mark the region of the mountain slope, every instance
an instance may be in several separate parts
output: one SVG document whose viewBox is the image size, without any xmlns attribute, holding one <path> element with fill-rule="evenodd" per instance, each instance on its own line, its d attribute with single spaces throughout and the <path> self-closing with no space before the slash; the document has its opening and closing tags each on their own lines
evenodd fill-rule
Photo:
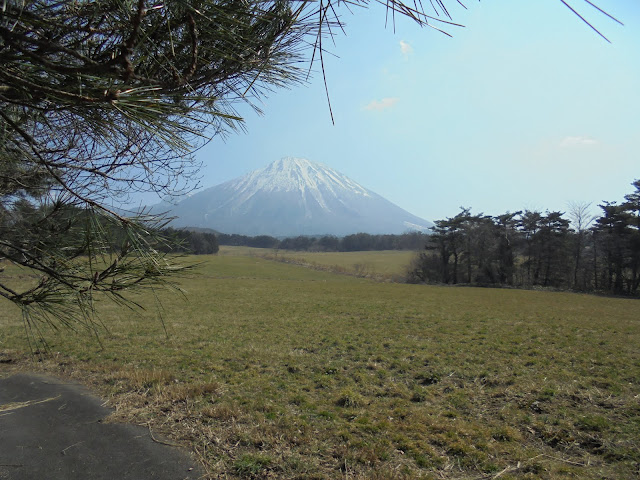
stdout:
<svg viewBox="0 0 640 480">
<path fill-rule="evenodd" d="M 220 232 L 259 235 L 285 236 L 331 234 L 339 236 L 358 232 L 375 233 L 398 233 L 429 228 L 431 223 L 409 213 L 336 171 L 324 165 L 297 158 L 284 158 L 246 175 L 192 195 L 171 208 L 171 215 L 178 217 L 171 224 L 176 227 L 195 227 L 212 228 Z"/>
</svg>

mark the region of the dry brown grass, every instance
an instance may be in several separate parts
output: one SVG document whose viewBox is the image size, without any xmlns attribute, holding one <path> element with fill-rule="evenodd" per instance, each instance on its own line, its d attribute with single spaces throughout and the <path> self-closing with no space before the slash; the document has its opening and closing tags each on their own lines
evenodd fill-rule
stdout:
<svg viewBox="0 0 640 480">
<path fill-rule="evenodd" d="M 106 305 L 101 309 L 111 332 L 103 337 L 104 350 L 92 339 L 63 332 L 49 334 L 51 353 L 34 359 L 27 352 L 20 325 L 10 311 L 1 312 L 0 373 L 29 369 L 74 378 L 91 385 L 116 409 L 112 419 L 147 425 L 153 433 L 197 451 L 211 478 L 338 478 L 603 479 L 634 478 L 640 465 L 637 441 L 640 436 L 640 333 L 638 301 L 549 292 L 420 286 L 382 283 L 310 270 L 257 258 L 228 256 L 209 259 L 200 276 L 184 281 L 189 302 L 172 297 L 166 301 L 164 315 L 169 337 L 151 311 L 138 317 Z"/>
</svg>

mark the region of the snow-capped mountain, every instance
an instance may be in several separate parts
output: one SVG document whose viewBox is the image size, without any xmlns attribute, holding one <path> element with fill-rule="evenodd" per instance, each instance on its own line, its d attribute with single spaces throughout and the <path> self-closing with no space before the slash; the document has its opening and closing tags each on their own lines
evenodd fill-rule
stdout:
<svg viewBox="0 0 640 480">
<path fill-rule="evenodd" d="M 401 233 L 411 230 L 426 230 L 433 224 L 411 214 L 331 168 L 305 159 L 288 157 L 274 162 L 264 168 L 250 172 L 246 175 L 195 194 L 170 207 L 170 215 L 177 217 L 171 226 L 209 228 L 225 233 L 283 236 L 334 234 L 338 236 L 361 232 L 370 233 Z M 157 210 L 169 208 L 167 204 L 153 208 Z"/>
</svg>

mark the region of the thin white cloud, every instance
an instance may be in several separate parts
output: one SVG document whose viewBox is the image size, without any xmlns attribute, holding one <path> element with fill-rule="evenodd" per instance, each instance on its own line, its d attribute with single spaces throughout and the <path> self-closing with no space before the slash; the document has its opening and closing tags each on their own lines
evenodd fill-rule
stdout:
<svg viewBox="0 0 640 480">
<path fill-rule="evenodd" d="M 566 136 L 560 143 L 560 147 L 566 148 L 577 147 L 594 146 L 600 144 L 597 140 L 591 137 L 585 136 Z"/>
<path fill-rule="evenodd" d="M 366 110 L 375 111 L 380 111 L 388 109 L 393 107 L 400 99 L 396 97 L 388 97 L 380 100 L 373 100 L 363 108 Z"/>
<path fill-rule="evenodd" d="M 411 45 L 403 40 L 402 39 L 399 43 L 401 51 L 404 57 L 407 58 L 412 52 L 413 54 L 413 49 Z"/>
</svg>

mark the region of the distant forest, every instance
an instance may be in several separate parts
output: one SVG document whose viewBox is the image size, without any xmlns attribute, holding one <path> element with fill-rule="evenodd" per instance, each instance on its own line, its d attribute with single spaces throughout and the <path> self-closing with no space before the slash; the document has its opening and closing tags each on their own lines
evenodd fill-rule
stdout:
<svg viewBox="0 0 640 480">
<path fill-rule="evenodd" d="M 427 241 L 429 235 L 418 232 L 408 232 L 403 234 L 395 235 L 388 234 L 380 235 L 361 233 L 338 237 L 332 235 L 318 236 L 300 236 L 281 239 L 266 235 L 251 237 L 234 234 L 216 234 L 220 245 L 239 246 L 247 246 L 251 247 L 301 251 L 343 252 L 360 251 L 391 250 L 421 250 Z"/>
<path fill-rule="evenodd" d="M 408 281 L 451 284 L 494 285 L 526 287 L 547 287 L 588 292 L 600 292 L 622 295 L 637 296 L 640 284 L 640 179 L 632 184 L 636 191 L 627 195 L 623 203 L 605 202 L 599 206 L 601 215 L 590 215 L 589 204 L 571 204 L 567 213 L 559 212 L 517 211 L 496 216 L 474 215 L 465 207 L 456 216 L 437 221 L 424 250 L 416 259 L 410 270 Z"/>
<path fill-rule="evenodd" d="M 193 230 L 179 229 L 169 227 L 162 230 L 164 236 L 168 241 L 157 247 L 162 251 L 175 253 L 208 254 L 216 254 L 219 250 L 219 243 L 216 234 L 209 232 Z"/>
<path fill-rule="evenodd" d="M 200 229 L 175 229 L 170 227 L 163 230 L 164 235 L 169 241 L 162 248 L 176 252 L 183 252 L 197 254 L 213 254 L 218 252 L 219 245 L 234 246 L 247 246 L 249 247 L 301 251 L 341 252 L 360 251 L 395 250 L 422 250 L 427 242 L 428 235 L 418 232 L 409 232 L 398 235 L 378 235 L 361 233 L 340 237 L 330 235 L 320 236 L 300 236 L 281 239 L 267 235 L 253 236 L 234 234 L 214 233 L 210 230 Z"/>
</svg>

